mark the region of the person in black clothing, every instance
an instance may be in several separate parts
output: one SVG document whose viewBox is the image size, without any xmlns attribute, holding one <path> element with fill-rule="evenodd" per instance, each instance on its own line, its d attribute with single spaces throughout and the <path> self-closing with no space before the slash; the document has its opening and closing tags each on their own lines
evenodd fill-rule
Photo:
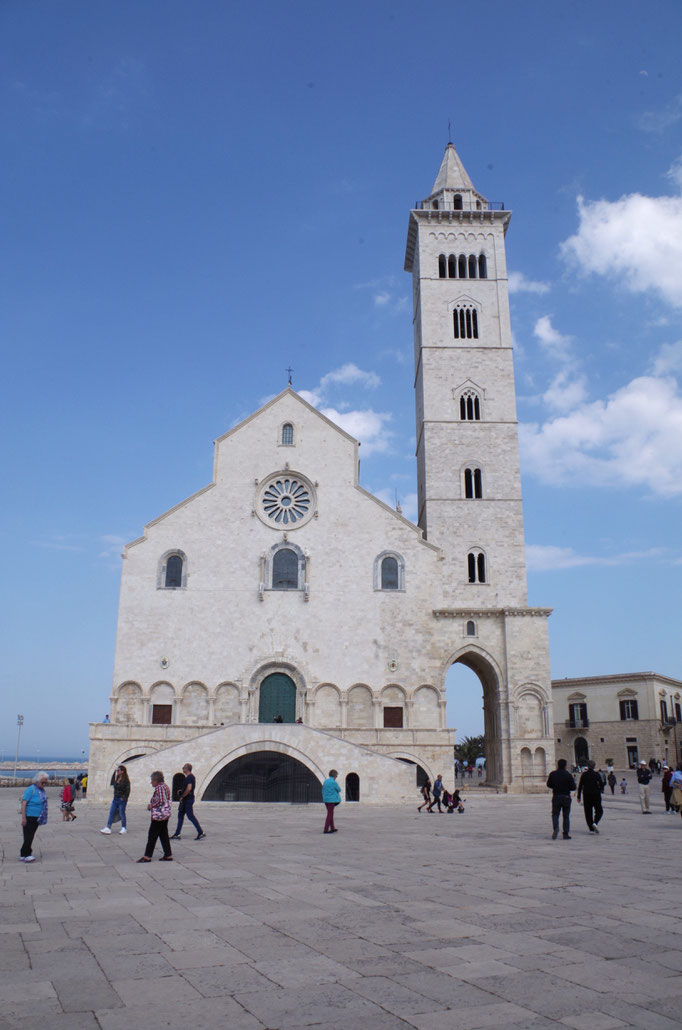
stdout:
<svg viewBox="0 0 682 1030">
<path fill-rule="evenodd" d="M 197 831 L 196 841 L 207 837 L 193 813 L 193 808 L 195 792 L 196 780 L 192 772 L 192 765 L 188 763 L 182 767 L 185 776 L 184 787 L 179 799 L 178 818 L 176 830 L 170 839 L 181 839 L 181 832 L 183 823 L 185 816 L 194 826 Z"/>
<path fill-rule="evenodd" d="M 574 778 L 567 770 L 567 760 L 559 759 L 557 763 L 557 769 L 550 774 L 547 781 L 547 786 L 553 791 L 552 804 L 552 818 L 553 828 L 552 839 L 556 839 L 559 831 L 559 814 L 562 813 L 563 829 L 563 839 L 570 839 L 570 822 L 571 792 L 577 789 Z"/>
<path fill-rule="evenodd" d="M 604 789 L 604 782 L 599 772 L 595 772 L 595 761 L 589 760 L 587 770 L 581 774 L 578 786 L 577 795 L 578 804 L 583 798 L 584 812 L 589 831 L 598 834 L 599 832 L 597 825 L 602 818 L 603 810 L 601 797 Z"/>
<path fill-rule="evenodd" d="M 607 781 L 609 785 L 612 795 L 614 794 L 617 781 L 616 777 L 612 769 L 607 776 Z"/>
</svg>

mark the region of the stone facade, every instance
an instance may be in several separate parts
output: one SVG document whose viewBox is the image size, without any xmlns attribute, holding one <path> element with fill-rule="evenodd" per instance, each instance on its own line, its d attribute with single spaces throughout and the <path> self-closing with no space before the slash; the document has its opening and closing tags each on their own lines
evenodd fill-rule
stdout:
<svg viewBox="0 0 682 1030">
<path fill-rule="evenodd" d="M 589 757 L 603 768 L 611 758 L 617 769 L 633 768 L 640 760 L 648 761 L 652 758 L 673 765 L 682 760 L 682 719 L 682 682 L 650 672 L 553 680 L 552 689 L 556 721 L 554 725 L 556 754 L 579 766 Z"/>
<path fill-rule="evenodd" d="M 89 796 L 108 797 L 110 773 L 117 762 L 136 758 L 135 777 L 155 763 L 168 775 L 188 760 L 195 764 L 200 798 L 215 770 L 237 760 L 240 744 L 267 752 L 274 714 L 282 718 L 278 750 L 318 776 L 332 766 L 358 774 L 362 801 L 403 800 L 408 780 L 415 791 L 415 765 L 430 777 L 451 771 L 455 733 L 445 724 L 445 676 L 457 661 L 475 670 L 483 685 L 488 781 L 506 791 L 542 790 L 553 752 L 546 609 L 528 609 L 504 239 L 510 214 L 493 210 L 474 189 L 450 144 L 431 196 L 410 215 L 406 268 L 413 273 L 414 295 L 419 526 L 413 524 L 358 485 L 358 443 L 289 388 L 216 442 L 213 483 L 149 524 L 124 553 L 110 725 L 92 726 Z M 442 275 L 442 254 L 466 255 L 466 261 Z"/>
</svg>

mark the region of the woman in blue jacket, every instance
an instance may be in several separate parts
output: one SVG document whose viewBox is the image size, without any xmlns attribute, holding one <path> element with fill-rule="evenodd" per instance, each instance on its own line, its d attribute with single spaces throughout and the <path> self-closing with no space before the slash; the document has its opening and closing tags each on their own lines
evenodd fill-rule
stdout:
<svg viewBox="0 0 682 1030">
<path fill-rule="evenodd" d="M 338 773 L 335 769 L 329 770 L 329 775 L 322 785 L 322 799 L 326 806 L 327 812 L 324 829 L 324 833 L 338 832 L 334 826 L 334 810 L 341 800 L 341 789 L 336 779 Z"/>
</svg>

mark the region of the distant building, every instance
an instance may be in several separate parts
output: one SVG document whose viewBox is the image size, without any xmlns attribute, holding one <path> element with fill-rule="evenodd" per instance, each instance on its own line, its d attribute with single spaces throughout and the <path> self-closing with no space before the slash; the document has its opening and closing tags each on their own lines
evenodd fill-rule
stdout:
<svg viewBox="0 0 682 1030">
<path fill-rule="evenodd" d="M 108 797 L 111 771 L 124 760 L 140 783 L 157 767 L 170 776 L 188 760 L 194 764 L 198 797 L 207 800 L 319 800 L 320 781 L 335 767 L 349 799 L 376 802 L 414 798 L 419 777 L 451 772 L 455 734 L 445 723 L 445 679 L 450 665 L 459 662 L 475 671 L 482 684 L 488 783 L 517 792 L 542 790 L 554 757 L 547 624 L 550 609 L 528 607 L 517 423 L 505 243 L 511 213 L 479 194 L 449 143 L 431 193 L 410 212 L 404 269 L 412 274 L 414 336 L 418 525 L 359 487 L 359 443 L 288 388 L 215 442 L 214 481 L 155 520 L 124 550 L 110 723 L 91 726 L 89 797 Z"/>
<path fill-rule="evenodd" d="M 679 761 L 682 744 L 682 681 L 649 672 L 552 680 L 556 755 L 578 765 L 583 765 L 590 758 L 603 767 L 610 758 L 618 769 L 633 768 L 642 760 L 647 762 L 652 758 L 672 765 Z"/>
</svg>

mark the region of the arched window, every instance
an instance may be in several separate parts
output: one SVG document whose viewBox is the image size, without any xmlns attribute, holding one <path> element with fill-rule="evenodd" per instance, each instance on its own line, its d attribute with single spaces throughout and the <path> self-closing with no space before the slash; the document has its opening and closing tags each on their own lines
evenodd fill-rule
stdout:
<svg viewBox="0 0 682 1030">
<path fill-rule="evenodd" d="M 299 564 L 298 557 L 295 551 L 289 548 L 282 548 L 275 553 L 272 564 L 272 590 L 297 590 L 299 582 Z"/>
<path fill-rule="evenodd" d="M 476 635 L 476 628 L 474 620 L 468 620 L 466 626 L 466 632 L 467 636 L 471 636 L 472 637 Z"/>
<path fill-rule="evenodd" d="M 458 272 L 459 278 L 463 279 L 467 277 L 467 260 L 465 255 L 460 255 L 458 261 Z"/>
<path fill-rule="evenodd" d="M 463 206 L 462 197 L 460 194 L 455 194 L 453 198 L 453 206 L 454 210 L 462 210 Z"/>
<path fill-rule="evenodd" d="M 474 421 L 480 420 L 480 400 L 475 390 L 467 389 L 462 394 L 460 398 L 460 416 L 461 420 Z"/>
<path fill-rule="evenodd" d="M 453 311 L 453 330 L 455 339 L 478 339 L 479 335 L 477 309 L 471 305 L 457 304 Z"/>
<path fill-rule="evenodd" d="M 468 554 L 467 559 L 468 579 L 469 583 L 485 583 L 486 579 L 485 556 L 482 551 L 473 551 Z"/>
<path fill-rule="evenodd" d="M 183 559 L 178 555 L 172 555 L 167 559 L 166 568 L 165 584 L 166 588 L 174 588 L 181 587 L 182 583 L 182 579 Z"/>
<path fill-rule="evenodd" d="M 457 278 L 457 260 L 455 255 L 451 254 L 448 258 L 448 278 Z"/>
<path fill-rule="evenodd" d="M 481 469 L 477 467 L 467 467 L 464 472 L 465 488 L 465 497 L 468 499 L 478 499 L 482 498 L 482 480 Z"/>
<path fill-rule="evenodd" d="M 187 560 L 185 554 L 181 551 L 176 549 L 165 553 L 161 558 L 157 570 L 157 579 L 156 584 L 158 589 L 181 589 L 187 586 Z"/>
<path fill-rule="evenodd" d="M 468 270 L 469 278 L 475 279 L 477 275 L 477 260 L 474 255 L 470 255 L 468 261 Z"/>
<path fill-rule="evenodd" d="M 479 278 L 483 279 L 487 279 L 487 260 L 485 255 L 481 254 L 478 259 L 478 272 Z"/>
<path fill-rule="evenodd" d="M 294 426 L 290 423 L 285 423 L 282 427 L 282 432 L 281 441 L 282 445 L 290 446 L 293 445 L 294 439 Z"/>
<path fill-rule="evenodd" d="M 438 264 L 439 278 L 446 278 L 447 276 L 446 258 L 444 254 L 440 254 L 438 258 Z"/>
<path fill-rule="evenodd" d="M 391 556 L 387 556 L 382 560 L 381 567 L 381 590 L 395 590 L 399 589 L 399 574 L 398 563 L 395 557 Z"/>
<path fill-rule="evenodd" d="M 374 589 L 384 591 L 405 591 L 405 561 L 399 553 L 392 551 L 384 551 L 375 559 L 374 568 Z"/>
</svg>

